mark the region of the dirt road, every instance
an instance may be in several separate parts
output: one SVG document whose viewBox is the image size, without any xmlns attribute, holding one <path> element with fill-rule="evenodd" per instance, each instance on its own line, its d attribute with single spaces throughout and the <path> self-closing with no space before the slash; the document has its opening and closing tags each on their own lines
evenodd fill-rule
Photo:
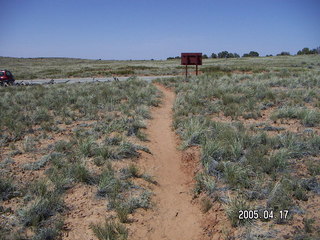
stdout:
<svg viewBox="0 0 320 240">
<path fill-rule="evenodd" d="M 154 196 L 153 201 L 156 205 L 153 209 L 146 212 L 141 211 L 135 216 L 140 224 L 133 224 L 131 227 L 132 234 L 131 239 L 143 239 L 158 240 L 162 239 L 171 240 L 176 240 L 181 239 L 188 240 L 199 239 L 201 231 L 200 225 L 202 216 L 198 206 L 192 204 L 192 198 L 191 191 L 193 176 L 186 173 L 182 168 L 182 158 L 181 153 L 177 148 L 177 141 L 175 133 L 172 130 L 172 108 L 175 98 L 175 94 L 161 86 L 156 86 L 164 93 L 163 101 L 161 106 L 153 110 L 152 115 L 153 119 L 149 123 L 147 133 L 150 140 L 148 146 L 153 154 L 152 156 L 144 155 L 139 163 L 147 172 L 152 174 L 158 182 L 158 185 L 153 188 Z"/>
</svg>

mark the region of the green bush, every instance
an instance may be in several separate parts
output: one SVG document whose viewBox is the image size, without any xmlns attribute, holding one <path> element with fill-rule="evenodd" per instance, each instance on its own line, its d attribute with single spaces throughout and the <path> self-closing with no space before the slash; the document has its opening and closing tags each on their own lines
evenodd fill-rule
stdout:
<svg viewBox="0 0 320 240">
<path fill-rule="evenodd" d="M 44 197 L 37 198 L 28 209 L 22 211 L 22 221 L 25 226 L 30 226 L 39 227 L 43 221 L 47 220 L 49 217 L 53 216 L 56 212 L 60 212 L 63 208 L 63 204 L 60 198 L 60 196 L 55 193 L 51 192 Z"/>
<path fill-rule="evenodd" d="M 121 223 L 127 223 L 128 221 L 128 216 L 130 209 L 126 206 L 118 204 L 120 205 L 116 206 L 115 210 L 117 214 L 118 218 Z"/>
<path fill-rule="evenodd" d="M 263 172 L 270 174 L 274 173 L 276 171 L 280 171 L 284 170 L 287 165 L 288 154 L 286 150 L 282 150 L 277 152 L 272 153 L 270 157 L 268 158 L 263 158 L 262 165 L 261 164 Z"/>
<path fill-rule="evenodd" d="M 17 194 L 16 186 L 13 184 L 11 179 L 9 178 L 5 178 L 1 176 L 0 177 L 0 199 L 3 200 L 7 200 L 11 198 L 16 196 Z"/>
<path fill-rule="evenodd" d="M 229 162 L 225 162 L 224 165 L 223 173 L 226 181 L 231 187 L 236 188 L 242 187 L 247 188 L 248 188 L 252 185 L 252 181 L 250 178 L 250 174 L 247 168 L 235 163 Z"/>
<path fill-rule="evenodd" d="M 91 224 L 90 227 L 94 233 L 96 237 L 100 240 L 126 240 L 128 237 L 128 231 L 125 226 L 118 223 L 114 221 L 109 220 L 105 220 L 105 223 L 103 224 Z"/>
<path fill-rule="evenodd" d="M 204 173 L 198 173 L 195 178 L 196 179 L 196 183 L 194 188 L 194 192 L 195 194 L 199 194 L 203 191 L 207 192 L 209 194 L 213 194 L 216 189 L 216 184 L 213 178 L 213 177 L 210 176 Z"/>
<path fill-rule="evenodd" d="M 274 211 L 283 210 L 288 210 L 293 206 L 293 202 L 289 191 L 283 185 L 283 183 L 277 182 L 274 186 L 268 198 L 267 203 L 267 207 L 273 209 Z"/>
<path fill-rule="evenodd" d="M 106 168 L 101 174 L 99 177 L 98 188 L 98 192 L 96 193 L 100 196 L 106 196 L 110 198 L 111 199 L 115 199 L 121 191 L 123 191 L 125 187 L 124 182 L 117 178 L 113 169 L 111 168 Z"/>
<path fill-rule="evenodd" d="M 242 210 L 242 211 L 246 210 L 250 210 L 250 206 L 243 198 L 239 196 L 235 196 L 234 198 L 229 199 L 229 201 L 226 206 L 226 212 L 228 217 L 231 222 L 232 226 L 235 227 L 242 225 L 251 220 L 247 219 L 239 219 L 239 211 Z"/>
<path fill-rule="evenodd" d="M 151 206 L 151 197 L 152 193 L 148 191 L 143 191 L 142 193 L 137 196 L 129 198 L 128 200 L 123 203 L 129 210 L 129 213 L 133 213 L 135 209 L 141 208 L 146 209 L 150 208 Z"/>
<path fill-rule="evenodd" d="M 88 183 L 90 184 L 91 183 L 94 181 L 92 176 L 88 169 L 83 165 L 81 163 L 78 163 L 71 165 L 69 169 L 70 175 L 73 179 L 79 182 Z"/>
</svg>

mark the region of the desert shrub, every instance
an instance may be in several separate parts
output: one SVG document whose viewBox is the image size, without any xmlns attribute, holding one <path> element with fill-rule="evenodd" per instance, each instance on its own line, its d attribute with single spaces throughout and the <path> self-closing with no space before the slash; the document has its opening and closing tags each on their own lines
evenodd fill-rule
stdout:
<svg viewBox="0 0 320 240">
<path fill-rule="evenodd" d="M 123 141 L 123 137 L 120 135 L 116 136 L 112 136 L 114 137 L 107 136 L 105 139 L 105 143 L 108 145 L 118 145 Z"/>
<path fill-rule="evenodd" d="M 41 179 L 42 180 L 33 181 L 29 187 L 29 189 L 30 193 L 38 197 L 44 197 L 49 193 L 48 186 L 47 182 L 45 180 Z"/>
<path fill-rule="evenodd" d="M 51 117 L 48 111 L 49 110 L 43 107 L 39 107 L 41 108 L 37 108 L 35 112 L 33 120 L 34 124 L 39 124 L 43 122 L 49 122 L 51 119 Z"/>
<path fill-rule="evenodd" d="M 99 167 L 100 166 L 102 166 L 105 162 L 106 161 L 104 157 L 100 156 L 95 156 L 97 157 L 94 157 L 93 161 L 95 165 Z"/>
<path fill-rule="evenodd" d="M 261 144 L 260 144 L 256 146 L 250 146 L 252 147 L 248 148 L 246 156 L 245 154 L 247 161 L 247 163 L 253 170 L 258 171 L 266 171 L 264 170 L 265 166 L 264 163 L 269 161 L 267 160 L 269 160 L 266 155 L 268 154 L 268 146 Z"/>
<path fill-rule="evenodd" d="M 123 141 L 125 142 L 121 142 L 119 146 L 116 149 L 113 156 L 114 159 L 119 159 L 128 158 L 137 157 L 140 155 L 138 151 L 139 150 L 146 151 L 144 152 L 151 153 L 149 149 L 145 147 L 131 143 L 132 142 Z"/>
<path fill-rule="evenodd" d="M 302 124 L 308 127 L 313 127 L 319 124 L 320 122 L 320 112 L 315 110 L 309 110 L 304 108 L 294 107 L 283 107 L 272 114 L 270 118 L 274 120 L 281 118 L 300 119 Z"/>
<path fill-rule="evenodd" d="M 124 182 L 117 178 L 115 174 L 115 171 L 111 168 L 106 168 L 101 174 L 99 177 L 98 188 L 98 192 L 96 193 L 100 196 L 107 196 L 108 198 L 115 199 L 121 191 L 123 191 L 125 187 Z"/>
<path fill-rule="evenodd" d="M 294 189 L 293 193 L 293 197 L 294 197 L 298 200 L 306 201 L 308 200 L 308 196 L 306 191 L 300 184 Z"/>
<path fill-rule="evenodd" d="M 120 205 L 116 206 L 115 210 L 119 220 L 121 223 L 125 223 L 128 222 L 128 215 L 130 210 L 127 206 L 119 204 Z"/>
<path fill-rule="evenodd" d="M 134 144 L 133 144 L 129 142 L 122 142 L 117 150 L 116 155 L 118 159 L 126 158 L 137 157 L 139 156 L 139 152 L 138 154 L 137 149 Z"/>
<path fill-rule="evenodd" d="M 141 176 L 142 175 L 138 172 L 140 171 L 138 167 L 136 167 L 138 166 L 134 164 L 130 164 L 128 168 L 128 170 L 129 174 L 133 177 L 136 177 L 137 178 Z"/>
<path fill-rule="evenodd" d="M 33 226 L 38 227 L 40 223 L 46 220 L 57 212 L 61 212 L 63 209 L 63 204 L 60 198 L 60 196 L 53 192 L 52 192 L 44 197 L 41 197 L 35 200 L 30 207 L 23 211 L 21 215 L 22 221 L 25 226 Z"/>
<path fill-rule="evenodd" d="M 14 162 L 12 158 L 8 157 L 4 159 L 0 162 L 0 168 L 4 168 L 8 166 L 9 165 L 13 164 Z M 11 154 L 10 154 L 11 156 L 13 155 Z"/>
<path fill-rule="evenodd" d="M 92 184 L 96 183 L 97 180 L 86 167 L 83 163 L 78 160 L 76 161 L 72 160 L 72 162 L 69 162 L 64 159 L 57 159 L 51 163 L 53 163 L 53 166 L 46 171 L 46 173 L 51 181 L 53 182 L 58 191 L 63 191 L 71 187 L 72 187 L 73 183 L 78 182 L 82 182 L 88 184 Z"/>
<path fill-rule="evenodd" d="M 204 173 L 200 173 L 195 176 L 196 181 L 194 189 L 194 193 L 196 194 L 199 194 L 203 191 L 207 192 L 209 194 L 213 194 L 216 189 L 216 184 L 213 178 L 213 177 L 210 176 Z"/>
<path fill-rule="evenodd" d="M 17 191 L 16 186 L 15 186 L 10 178 L 6 178 L 2 176 L 0 176 L 0 199 L 2 200 L 6 200 L 16 196 L 17 195 Z"/>
<path fill-rule="evenodd" d="M 312 233 L 314 229 L 314 226 L 313 226 L 315 222 L 315 219 L 305 218 L 303 218 L 304 230 L 307 233 Z"/>
<path fill-rule="evenodd" d="M 302 118 L 302 124 L 308 127 L 313 127 L 319 124 L 320 122 L 320 112 L 313 110 L 309 110 L 311 111 L 306 111 L 303 117 Z"/>
<path fill-rule="evenodd" d="M 90 138 L 85 139 L 80 141 L 79 140 L 78 147 L 80 154 L 81 154 L 86 157 L 91 157 L 95 155 L 98 150 L 98 147 L 94 140 Z"/>
<path fill-rule="evenodd" d="M 186 121 L 182 122 L 180 126 L 179 127 L 183 129 L 182 133 L 181 134 L 182 139 L 184 140 L 183 147 L 198 145 L 202 142 L 203 142 L 207 128 L 207 123 L 205 119 L 199 118 L 191 118 Z"/>
<path fill-rule="evenodd" d="M 63 192 L 68 189 L 69 189 L 73 186 L 74 180 L 68 173 L 68 169 L 62 171 L 56 168 L 51 168 L 47 173 L 49 178 L 53 183 L 55 187 L 57 192 Z"/>
<path fill-rule="evenodd" d="M 121 173 L 123 174 L 124 178 L 132 178 L 130 177 L 138 178 L 142 176 L 140 173 L 140 171 L 137 165 L 131 163 L 128 167 L 121 169 Z"/>
<path fill-rule="evenodd" d="M 114 221 L 108 220 L 106 219 L 104 224 L 91 224 L 90 227 L 94 233 L 96 237 L 100 240 L 126 240 L 128 237 L 128 231 L 124 225 L 121 225 L 121 224 Z"/>
<path fill-rule="evenodd" d="M 129 119 L 129 123 L 125 128 L 127 132 L 126 135 L 129 136 L 136 136 L 138 137 L 141 133 L 140 129 L 146 128 L 145 123 L 140 120 L 135 118 L 136 119 Z"/>
<path fill-rule="evenodd" d="M 137 196 L 129 198 L 126 202 L 122 203 L 129 209 L 129 213 L 133 213 L 135 209 L 141 208 L 146 209 L 150 208 L 151 204 L 151 197 L 152 193 L 148 191 L 143 191 L 142 193 Z"/>
<path fill-rule="evenodd" d="M 25 137 L 22 148 L 23 148 L 24 152 L 30 152 L 35 151 L 35 144 L 36 146 L 34 138 L 30 137 L 26 136 L 28 137 Z"/>
<path fill-rule="evenodd" d="M 283 183 L 277 182 L 274 186 L 268 198 L 267 203 L 267 207 L 270 208 L 271 208 L 276 211 L 279 210 L 289 210 L 293 205 L 292 199 L 290 195 L 290 192 L 285 188 Z"/>
<path fill-rule="evenodd" d="M 28 164 L 25 164 L 23 167 L 23 169 L 28 170 L 38 170 L 45 167 L 49 162 L 54 161 L 58 161 L 59 158 L 63 158 L 64 156 L 65 155 L 55 152 L 53 152 L 49 154 L 44 156 L 39 160 Z"/>
<path fill-rule="evenodd" d="M 287 151 L 283 150 L 279 151 L 278 151 L 271 154 L 271 156 L 267 158 L 263 158 L 262 165 L 262 171 L 268 174 L 274 173 L 274 171 L 282 171 L 287 165 L 287 161 L 288 155 Z"/>
<path fill-rule="evenodd" d="M 320 152 L 320 136 L 314 134 L 308 137 L 302 136 L 298 134 L 292 133 L 286 133 L 284 134 L 279 136 L 279 144 L 283 147 L 288 149 L 290 158 L 300 158 L 311 155 L 311 156 L 315 156 L 319 154 Z"/>
<path fill-rule="evenodd" d="M 82 164 L 81 163 L 77 163 L 69 166 L 69 173 L 70 177 L 79 182 L 88 183 L 90 184 L 94 182 L 94 180 L 91 174 L 87 168 Z"/>
<path fill-rule="evenodd" d="M 103 158 L 104 160 L 108 159 L 112 159 L 115 158 L 115 152 L 110 146 L 106 145 L 102 145 L 97 148 L 96 155 L 99 157 Z"/>
<path fill-rule="evenodd" d="M 309 173 L 313 176 L 320 175 L 320 163 L 311 161 L 310 160 L 307 164 L 307 166 Z"/>
<path fill-rule="evenodd" d="M 54 225 L 46 227 L 42 227 L 37 229 L 35 234 L 32 238 L 32 240 L 52 240 L 56 239 L 60 236 L 60 232 L 63 226 L 63 222 L 59 220 L 54 223 Z"/>
<path fill-rule="evenodd" d="M 250 210 L 250 205 L 240 196 L 235 196 L 234 198 L 230 198 L 228 203 L 226 206 L 226 212 L 229 219 L 230 220 L 233 227 L 239 226 L 245 224 L 250 219 L 239 219 L 239 211 L 242 210 Z"/>
<path fill-rule="evenodd" d="M 281 182 L 284 189 L 295 198 L 298 200 L 306 201 L 308 200 L 308 196 L 307 191 L 312 190 L 308 188 L 308 180 L 304 179 L 298 179 L 294 177 L 286 176 L 287 177 L 283 178 Z"/>
<path fill-rule="evenodd" d="M 243 154 L 244 143 L 244 139 L 245 135 L 241 126 L 232 125 L 214 122 L 212 123 L 213 130 L 211 133 L 211 137 L 209 134 L 208 141 L 213 140 L 213 144 L 219 146 L 218 158 L 214 157 L 215 160 L 223 159 L 225 161 L 229 160 L 230 161 L 238 161 Z M 214 150 L 213 153 L 214 156 Z M 205 145 L 204 148 L 205 150 Z"/>
<path fill-rule="evenodd" d="M 276 111 L 272 114 L 271 119 L 274 120 L 281 118 L 299 119 L 301 119 L 303 116 L 303 109 L 296 107 L 284 107 Z"/>
<path fill-rule="evenodd" d="M 225 162 L 224 165 L 223 173 L 226 181 L 231 187 L 236 188 L 240 187 L 249 188 L 251 185 L 250 173 L 248 169 L 247 168 L 235 163 L 229 162 Z"/>
<path fill-rule="evenodd" d="M 144 105 L 140 105 L 136 107 L 135 112 L 138 116 L 140 116 L 146 119 L 150 119 L 151 117 L 148 107 Z"/>
<path fill-rule="evenodd" d="M 58 141 L 57 141 L 54 146 L 54 150 L 57 152 L 66 153 L 71 151 L 73 144 L 72 142 L 69 142 L 62 140 Z"/>
</svg>

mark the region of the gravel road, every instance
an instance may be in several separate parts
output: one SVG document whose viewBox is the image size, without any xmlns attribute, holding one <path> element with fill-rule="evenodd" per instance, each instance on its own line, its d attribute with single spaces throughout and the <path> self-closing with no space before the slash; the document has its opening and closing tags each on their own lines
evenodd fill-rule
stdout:
<svg viewBox="0 0 320 240">
<path fill-rule="evenodd" d="M 56 83 L 75 83 L 94 82 L 98 82 L 96 81 L 103 82 L 114 81 L 114 79 L 113 77 L 109 77 L 107 78 L 67 78 L 53 79 L 53 82 Z M 52 82 L 52 80 L 50 79 L 35 79 L 31 80 L 16 80 L 15 83 L 22 84 L 20 83 L 31 84 L 46 84 Z M 176 77 L 172 75 L 166 75 L 164 76 L 137 76 L 138 78 L 149 82 L 155 79 L 159 78 L 163 78 Z M 124 81 L 128 79 L 130 77 L 118 77 L 119 81 Z"/>
</svg>

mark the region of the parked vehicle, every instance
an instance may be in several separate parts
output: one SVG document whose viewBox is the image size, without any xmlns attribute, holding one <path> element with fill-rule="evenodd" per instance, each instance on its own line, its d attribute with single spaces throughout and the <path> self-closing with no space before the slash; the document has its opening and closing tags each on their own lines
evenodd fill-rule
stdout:
<svg viewBox="0 0 320 240">
<path fill-rule="evenodd" d="M 0 70 L 0 85 L 11 85 L 13 84 L 15 80 L 14 77 L 10 71 L 6 70 Z"/>
</svg>

